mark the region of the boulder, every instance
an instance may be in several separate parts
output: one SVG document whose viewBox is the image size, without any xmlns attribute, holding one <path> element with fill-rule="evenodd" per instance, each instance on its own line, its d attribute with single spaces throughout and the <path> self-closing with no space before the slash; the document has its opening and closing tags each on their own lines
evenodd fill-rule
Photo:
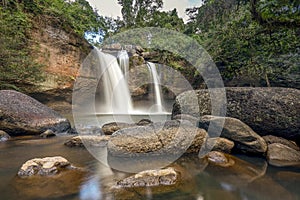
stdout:
<svg viewBox="0 0 300 200">
<path fill-rule="evenodd" d="M 234 147 L 234 142 L 225 138 L 217 137 L 219 138 L 208 138 L 206 142 L 206 149 L 213 151 L 217 151 L 226 153 L 230 153 L 231 151 Z"/>
<path fill-rule="evenodd" d="M 273 135 L 293 140 L 300 140 L 300 91 L 296 89 L 286 88 L 226 88 L 227 104 L 227 116 L 239 119 L 251 127 L 254 131 L 260 135 Z M 193 91 L 187 91 L 177 96 L 176 101 L 173 107 L 172 116 L 179 114 L 189 114 L 198 117 L 205 115 L 211 115 L 211 102 L 208 90 L 197 90 L 196 92 L 197 96 L 192 95 Z M 213 91 L 217 91 L 219 89 L 213 89 Z"/>
<path fill-rule="evenodd" d="M 59 174 L 62 170 L 69 169 L 74 169 L 75 167 L 71 165 L 69 161 L 64 158 L 60 156 L 56 156 L 54 157 L 36 158 L 28 161 L 24 163 L 18 172 L 18 176 L 21 177 L 27 177 L 37 175 L 47 176 L 51 175 L 55 175 Z"/>
<path fill-rule="evenodd" d="M 0 142 L 4 142 L 10 139 L 10 137 L 5 131 L 1 131 L 0 129 Z"/>
<path fill-rule="evenodd" d="M 199 122 L 199 127 L 204 129 L 207 130 L 210 124 L 213 125 L 211 129 L 209 134 L 218 135 L 218 133 L 213 133 L 216 126 L 218 130 L 220 130 L 218 127 L 222 125 L 221 121 L 224 121 L 224 124 L 223 129 L 220 136 L 228 139 L 234 142 L 235 146 L 235 150 L 245 153 L 258 154 L 264 154 L 267 150 L 267 145 L 263 138 L 261 137 L 257 134 L 248 126 L 244 123 L 237 119 L 228 117 L 223 117 L 211 116 L 207 115 L 202 117 L 201 118 Z"/>
<path fill-rule="evenodd" d="M 139 155 L 137 154 L 144 155 L 146 154 L 151 155 L 163 155 L 167 154 L 174 155 L 172 154 L 194 153 L 198 153 L 200 149 L 206 140 L 207 134 L 205 130 L 197 128 L 192 126 L 190 122 L 184 121 L 179 121 L 173 120 L 171 121 L 167 121 L 164 123 L 154 123 L 149 126 L 138 126 L 119 130 L 113 134 L 111 138 L 108 143 L 108 153 L 113 156 L 124 156 Z"/>
<path fill-rule="evenodd" d="M 82 136 L 77 136 L 73 137 L 65 142 L 64 145 L 68 146 L 69 147 L 82 147 L 87 146 L 87 147 L 91 146 L 96 147 L 104 147 L 107 145 L 108 141 L 110 138 L 110 136 L 88 135 L 80 135 Z"/>
<path fill-rule="evenodd" d="M 32 98 L 24 94 L 15 91 L 9 90 L 0 90 L 0 127 L 5 131 L 12 136 L 17 135 L 21 135 L 40 134 L 49 129 L 55 132 L 62 132 L 66 131 L 70 128 L 70 124 L 68 120 L 64 118 L 56 112 Z"/>
<path fill-rule="evenodd" d="M 275 143 L 268 145 L 267 159 L 269 163 L 269 164 L 280 167 L 289 166 L 300 166 L 300 151 L 298 151 L 294 149 L 279 143 Z"/>
<path fill-rule="evenodd" d="M 263 139 L 267 142 L 268 146 L 270 144 L 277 143 L 282 144 L 298 151 L 300 151 L 300 147 L 294 142 L 283 138 L 270 135 L 266 136 L 263 136 Z"/>
</svg>

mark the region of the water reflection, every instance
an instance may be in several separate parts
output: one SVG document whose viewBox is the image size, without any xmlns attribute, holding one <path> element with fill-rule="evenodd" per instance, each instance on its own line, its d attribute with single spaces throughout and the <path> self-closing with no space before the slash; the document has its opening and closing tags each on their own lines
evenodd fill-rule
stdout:
<svg viewBox="0 0 300 200">
<path fill-rule="evenodd" d="M 90 179 L 81 186 L 80 192 L 79 194 L 80 200 L 101 200 L 102 198 L 102 194 L 101 189 L 100 182 L 98 177 L 94 177 Z"/>
</svg>

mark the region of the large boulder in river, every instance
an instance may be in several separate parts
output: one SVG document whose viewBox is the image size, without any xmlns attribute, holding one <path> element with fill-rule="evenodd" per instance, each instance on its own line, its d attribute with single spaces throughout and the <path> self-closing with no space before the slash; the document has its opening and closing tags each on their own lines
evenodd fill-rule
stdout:
<svg viewBox="0 0 300 200">
<path fill-rule="evenodd" d="M 263 138 L 256 133 L 248 126 L 244 123 L 237 119 L 228 117 L 222 117 L 206 115 L 201 118 L 199 122 L 199 127 L 208 130 L 209 125 L 210 127 L 208 134 L 213 135 L 218 135 L 215 131 L 222 130 L 219 134 L 220 136 L 229 139 L 235 143 L 234 148 L 239 151 L 244 153 L 259 154 L 264 154 L 267 150 L 267 144 Z"/>
<path fill-rule="evenodd" d="M 286 88 L 226 88 L 227 104 L 227 116 L 239 119 L 248 125 L 257 133 L 261 135 L 273 135 L 294 140 L 300 140 L 300 91 L 296 89 Z M 172 115 L 174 116 L 178 114 L 189 114 L 198 117 L 205 115 L 211 115 L 211 102 L 210 95 L 208 90 L 196 90 L 196 95 L 193 95 L 194 91 L 188 91 L 181 94 L 177 97 L 173 108 Z M 216 88 L 212 91 L 218 92 Z"/>
<path fill-rule="evenodd" d="M 110 155 L 123 157 L 128 156 L 140 154 L 140 155 L 149 154 L 155 155 L 176 154 L 180 152 L 182 153 L 198 153 L 200 149 L 206 140 L 207 134 L 205 130 L 192 126 L 190 122 L 173 120 L 171 121 L 167 121 L 164 123 L 154 123 L 149 126 L 137 126 L 131 128 L 121 129 L 114 133 L 108 143 L 108 151 Z"/>
<path fill-rule="evenodd" d="M 24 94 L 15 91 L 9 90 L 0 90 L 0 128 L 5 131 L 12 136 L 17 135 L 40 134 L 49 129 L 55 132 L 62 132 L 66 131 L 70 129 L 70 125 L 69 121 L 61 116 L 56 112 L 32 98 Z"/>
<path fill-rule="evenodd" d="M 163 123 L 159 122 L 146 126 L 138 126 L 119 130 L 112 135 L 108 142 L 107 148 L 108 154 L 108 162 L 111 167 L 118 170 L 130 172 L 137 172 L 151 169 L 155 169 L 167 166 L 172 163 L 185 153 L 193 154 L 198 154 L 202 147 L 204 148 L 207 136 L 207 132 L 203 129 L 197 128 L 187 121 L 181 121 L 173 120 Z"/>
</svg>

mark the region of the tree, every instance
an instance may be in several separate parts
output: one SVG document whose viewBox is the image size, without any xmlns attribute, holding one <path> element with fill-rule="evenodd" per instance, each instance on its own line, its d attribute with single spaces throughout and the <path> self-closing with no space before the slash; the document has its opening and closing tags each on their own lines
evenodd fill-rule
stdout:
<svg viewBox="0 0 300 200">
<path fill-rule="evenodd" d="M 122 7 L 122 14 L 125 26 L 126 27 L 132 27 L 136 26 L 141 27 L 144 23 L 149 22 L 152 18 L 154 13 L 162 8 L 163 4 L 163 0 L 118 0 L 118 2 Z"/>
<path fill-rule="evenodd" d="M 244 84 L 264 86 L 268 85 L 275 86 L 286 86 L 299 88 L 300 79 L 299 70 L 300 59 L 299 54 L 300 50 L 299 46 L 300 42 L 300 26 L 295 25 L 299 20 L 299 4 L 294 3 L 297 1 L 269 0 L 262 0 L 240 1 L 236 0 L 222 1 L 207 0 L 201 7 L 188 10 L 189 16 L 191 16 L 185 32 L 199 41 L 211 55 L 222 73 L 224 79 L 228 82 L 234 80 L 242 80 L 235 84 L 241 84 L 245 80 Z"/>
</svg>

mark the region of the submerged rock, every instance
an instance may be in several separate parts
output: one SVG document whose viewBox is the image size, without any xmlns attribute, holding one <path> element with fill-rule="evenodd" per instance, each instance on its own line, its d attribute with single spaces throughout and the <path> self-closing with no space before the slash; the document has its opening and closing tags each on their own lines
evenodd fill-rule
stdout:
<svg viewBox="0 0 300 200">
<path fill-rule="evenodd" d="M 269 164 L 280 167 L 289 166 L 300 166 L 300 151 L 298 151 L 294 149 L 289 147 L 282 144 L 277 143 L 273 143 L 273 144 L 268 145 L 267 159 L 269 163 Z"/>
<path fill-rule="evenodd" d="M 26 177 L 30 176 L 39 175 L 46 176 L 59 174 L 62 170 L 69 169 L 75 169 L 75 167 L 71 165 L 69 161 L 64 158 L 60 156 L 59 156 L 54 157 L 36 158 L 35 158 L 24 163 L 18 172 L 18 176 L 21 177 Z"/>
<path fill-rule="evenodd" d="M 234 165 L 235 162 L 234 161 L 230 156 L 220 152 L 216 151 L 213 151 L 209 152 L 206 156 L 206 157 L 209 163 L 211 163 L 211 164 L 223 167 L 228 167 Z"/>
<path fill-rule="evenodd" d="M 1 131 L 0 129 L 0 142 L 4 142 L 10 139 L 10 137 L 5 131 Z"/>
<path fill-rule="evenodd" d="M 32 98 L 24 94 L 15 91 L 9 90 L 0 90 L 0 127 L 5 131 L 12 136 L 17 135 L 21 135 L 40 134 L 49 129 L 55 132 L 62 132 L 66 131 L 70 129 L 70 125 L 69 121 L 61 116 L 56 112 Z"/>
<path fill-rule="evenodd" d="M 296 89 L 286 88 L 235 88 L 226 88 L 227 108 L 226 116 L 236 118 L 242 121 L 251 127 L 254 131 L 260 135 L 274 135 L 288 139 L 300 141 L 300 120 L 299 116 L 300 110 L 300 91 Z M 177 96 L 176 101 L 173 107 L 172 116 L 179 114 L 189 114 L 198 118 L 204 115 L 211 115 L 211 102 L 209 92 L 209 90 L 196 90 L 197 97 L 191 99 L 193 91 L 188 91 Z M 217 93 L 219 89 L 214 89 L 215 93 Z"/>
<path fill-rule="evenodd" d="M 219 138 L 208 138 L 206 144 L 206 149 L 214 151 L 218 151 L 226 153 L 230 153 L 231 151 L 234 147 L 234 142 L 225 138 L 217 137 Z"/>
<path fill-rule="evenodd" d="M 110 138 L 110 136 L 106 136 L 92 135 L 80 135 L 82 136 L 77 136 L 73 137 L 65 142 L 64 145 L 68 146 L 69 147 L 82 147 L 87 146 L 100 147 L 104 147 L 107 145 L 108 141 Z"/>
<path fill-rule="evenodd" d="M 222 118 L 224 117 L 208 116 L 209 115 L 201 117 L 199 124 L 199 127 L 207 130 L 210 124 L 213 125 L 210 133 L 216 135 L 219 133 L 214 133 L 214 127 L 221 127 L 222 125 L 221 123 L 224 119 L 224 124 L 223 129 L 221 135 L 221 137 L 227 138 L 235 143 L 235 149 L 239 151 L 244 153 L 263 154 L 265 153 L 267 149 L 267 145 L 264 139 L 257 134 L 248 126 L 244 123 L 237 119 L 228 117 Z"/>
</svg>

